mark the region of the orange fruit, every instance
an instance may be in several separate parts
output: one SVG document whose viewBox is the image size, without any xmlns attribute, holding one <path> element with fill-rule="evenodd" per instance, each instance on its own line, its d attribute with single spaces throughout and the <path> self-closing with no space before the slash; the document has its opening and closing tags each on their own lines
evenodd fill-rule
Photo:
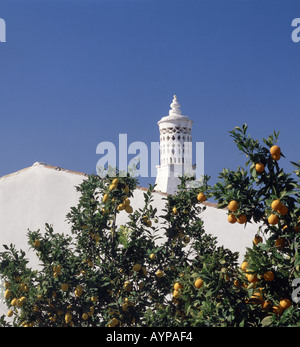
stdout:
<svg viewBox="0 0 300 347">
<path fill-rule="evenodd" d="M 261 236 L 256 234 L 253 240 L 253 243 L 256 245 L 264 240 L 262 238 Z"/>
<path fill-rule="evenodd" d="M 117 186 L 119 183 L 119 181 L 116 177 L 112 182 L 113 185 Z"/>
<path fill-rule="evenodd" d="M 67 291 L 69 287 L 69 285 L 65 283 L 64 282 L 61 286 L 62 291 Z"/>
<path fill-rule="evenodd" d="M 39 248 L 41 244 L 40 240 L 36 239 L 34 242 L 34 247 Z"/>
<path fill-rule="evenodd" d="M 229 202 L 228 207 L 229 211 L 233 212 L 237 211 L 238 207 L 238 203 L 234 200 L 233 200 Z"/>
<path fill-rule="evenodd" d="M 173 296 L 174 298 L 178 298 L 180 295 L 179 291 L 178 290 L 174 290 L 173 292 Z"/>
<path fill-rule="evenodd" d="M 280 200 L 276 199 L 278 200 L 274 200 L 271 204 L 271 208 L 276 211 L 277 210 L 283 205 L 281 204 Z"/>
<path fill-rule="evenodd" d="M 238 216 L 237 221 L 239 224 L 245 224 L 247 221 L 247 216 L 244 214 L 242 214 Z"/>
<path fill-rule="evenodd" d="M 106 203 L 109 199 L 108 193 L 107 195 L 106 193 L 103 197 L 103 202 Z"/>
<path fill-rule="evenodd" d="M 124 285 L 124 289 L 127 291 L 131 291 L 132 287 L 132 285 L 130 281 L 125 281 Z"/>
<path fill-rule="evenodd" d="M 272 225 L 276 225 L 279 221 L 279 217 L 277 215 L 273 214 L 271 214 L 268 218 L 268 223 Z"/>
<path fill-rule="evenodd" d="M 6 299 L 10 298 L 11 294 L 11 291 L 8 289 L 7 288 L 4 294 L 4 298 Z"/>
<path fill-rule="evenodd" d="M 175 206 L 172 210 L 173 214 L 176 215 L 178 214 L 177 208 Z"/>
<path fill-rule="evenodd" d="M 240 282 L 237 278 L 235 281 L 234 279 L 234 286 L 239 287 L 240 287 Z"/>
<path fill-rule="evenodd" d="M 281 300 L 279 304 L 284 310 L 288 308 L 292 305 L 292 301 L 286 298 L 285 298 Z"/>
<path fill-rule="evenodd" d="M 273 272 L 269 270 L 269 271 L 266 272 L 263 276 L 263 277 L 265 281 L 269 282 L 273 281 L 275 277 Z"/>
<path fill-rule="evenodd" d="M 122 203 L 118 205 L 117 210 L 117 211 L 121 211 L 125 209 L 125 205 L 126 204 Z"/>
<path fill-rule="evenodd" d="M 133 210 L 132 206 L 129 205 L 125 207 L 125 211 L 130 214 L 131 212 L 132 214 Z"/>
<path fill-rule="evenodd" d="M 196 280 L 194 284 L 197 289 L 201 288 L 204 282 L 202 282 L 204 281 L 200 278 Z"/>
<path fill-rule="evenodd" d="M 89 316 L 88 313 L 83 313 L 82 315 L 82 319 L 85 320 L 87 320 Z"/>
<path fill-rule="evenodd" d="M 282 204 L 276 211 L 280 214 L 282 215 L 286 215 L 288 212 L 288 207 Z"/>
<path fill-rule="evenodd" d="M 273 160 L 278 161 L 281 157 L 281 155 L 272 155 Z"/>
<path fill-rule="evenodd" d="M 300 232 L 300 224 L 297 225 L 293 227 L 293 228 L 296 234 Z"/>
<path fill-rule="evenodd" d="M 156 273 L 156 275 L 158 278 L 162 278 L 164 276 L 164 272 L 162 270 L 158 270 Z"/>
<path fill-rule="evenodd" d="M 177 291 L 183 287 L 182 284 L 181 284 L 177 282 L 174 284 L 174 290 L 178 290 Z"/>
<path fill-rule="evenodd" d="M 67 313 L 65 316 L 65 321 L 66 323 L 70 323 L 72 319 L 72 314 L 71 313 Z"/>
<path fill-rule="evenodd" d="M 117 318 L 113 318 L 110 323 L 111 328 L 112 327 L 116 327 L 114 326 L 118 325 L 119 321 Z"/>
<path fill-rule="evenodd" d="M 273 307 L 273 313 L 275 313 L 277 315 L 281 315 L 283 313 L 283 309 L 280 305 L 276 305 L 274 306 Z"/>
<path fill-rule="evenodd" d="M 132 269 L 132 270 L 137 272 L 141 270 L 142 267 L 141 264 L 135 264 Z"/>
<path fill-rule="evenodd" d="M 281 154 L 281 150 L 279 146 L 275 145 L 271 147 L 270 150 L 271 155 L 273 155 L 277 156 Z"/>
<path fill-rule="evenodd" d="M 275 247 L 278 248 L 283 248 L 285 243 L 285 240 L 283 238 L 279 238 L 275 240 Z"/>
<path fill-rule="evenodd" d="M 265 165 L 262 163 L 256 163 L 255 166 L 255 170 L 259 173 L 261 173 L 265 171 Z"/>
<path fill-rule="evenodd" d="M 256 274 L 246 274 L 247 279 L 250 283 L 254 283 L 258 282 L 258 279 Z"/>
<path fill-rule="evenodd" d="M 249 265 L 248 262 L 244 261 L 241 265 L 241 269 L 244 271 L 246 271 Z"/>
<path fill-rule="evenodd" d="M 255 292 L 251 297 L 251 298 L 253 301 L 253 302 L 257 303 L 261 303 L 263 302 L 263 298 L 261 293 L 259 292 Z"/>
<path fill-rule="evenodd" d="M 267 301 L 263 301 L 261 304 L 262 309 L 267 310 L 269 310 L 271 308 L 272 304 L 270 300 L 265 300 Z"/>
<path fill-rule="evenodd" d="M 197 195 L 197 200 L 200 202 L 204 202 L 206 199 L 206 195 L 202 192 Z"/>
<path fill-rule="evenodd" d="M 236 215 L 230 214 L 228 216 L 228 222 L 232 224 L 236 223 L 237 220 L 235 216 Z"/>
</svg>

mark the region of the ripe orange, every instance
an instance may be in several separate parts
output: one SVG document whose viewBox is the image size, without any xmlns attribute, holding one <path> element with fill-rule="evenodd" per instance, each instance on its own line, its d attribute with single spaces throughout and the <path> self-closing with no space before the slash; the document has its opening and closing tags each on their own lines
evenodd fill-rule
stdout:
<svg viewBox="0 0 300 347">
<path fill-rule="evenodd" d="M 18 301 L 17 297 L 16 299 L 15 297 L 13 300 L 12 298 L 11 304 L 12 306 L 16 306 Z"/>
<path fill-rule="evenodd" d="M 245 224 L 247 221 L 247 216 L 244 214 L 242 214 L 238 216 L 237 221 L 239 224 Z"/>
<path fill-rule="evenodd" d="M 135 264 L 132 269 L 132 270 L 137 272 L 141 270 L 141 264 Z"/>
<path fill-rule="evenodd" d="M 262 238 L 261 236 L 256 234 L 253 240 L 253 243 L 256 245 L 264 240 Z"/>
<path fill-rule="evenodd" d="M 265 165 L 262 163 L 256 163 L 255 166 L 255 170 L 259 173 L 263 173 L 265 170 Z"/>
<path fill-rule="evenodd" d="M 109 187 L 109 190 L 112 190 L 117 189 L 117 185 L 113 184 L 112 183 Z"/>
<path fill-rule="evenodd" d="M 206 195 L 202 192 L 197 195 L 197 200 L 200 202 L 204 202 L 206 199 Z"/>
<path fill-rule="evenodd" d="M 127 291 L 131 291 L 132 287 L 132 285 L 130 281 L 126 281 L 124 284 L 124 289 Z"/>
<path fill-rule="evenodd" d="M 237 279 L 235 279 L 233 284 L 235 284 L 233 285 L 239 288 L 240 286 L 240 281 Z"/>
<path fill-rule="evenodd" d="M 238 207 L 238 203 L 234 200 L 233 200 L 229 202 L 228 207 L 229 211 L 233 212 L 237 211 Z"/>
<path fill-rule="evenodd" d="M 174 298 L 178 298 L 180 295 L 179 291 L 178 290 L 174 290 L 173 292 L 173 296 Z"/>
<path fill-rule="evenodd" d="M 83 313 L 82 315 L 82 319 L 85 320 L 87 320 L 89 316 L 88 313 Z"/>
<path fill-rule="evenodd" d="M 36 239 L 34 242 L 34 246 L 35 248 L 39 248 L 41 244 L 40 240 Z"/>
<path fill-rule="evenodd" d="M 115 178 L 112 182 L 113 185 L 117 186 L 119 183 L 119 182 L 118 178 Z"/>
<path fill-rule="evenodd" d="M 67 291 L 69 287 L 68 284 L 64 283 L 61 285 L 62 292 L 63 291 Z"/>
<path fill-rule="evenodd" d="M 157 257 L 156 256 L 153 252 L 152 254 L 149 255 L 151 256 L 149 256 L 151 260 L 153 260 Z"/>
<path fill-rule="evenodd" d="M 177 291 L 183 287 L 181 283 L 176 282 L 174 285 L 174 290 L 178 290 Z"/>
<path fill-rule="evenodd" d="M 196 280 L 194 284 L 197 289 L 201 288 L 204 282 L 202 282 L 204 281 L 200 278 Z"/>
<path fill-rule="evenodd" d="M 133 210 L 132 206 L 128 205 L 130 206 L 126 206 L 125 209 L 125 211 L 130 214 L 131 212 L 132 214 Z"/>
<path fill-rule="evenodd" d="M 70 323 L 72 319 L 72 314 L 71 313 L 67 313 L 65 316 L 65 321 L 66 323 Z"/>
<path fill-rule="evenodd" d="M 281 154 L 281 150 L 279 146 L 275 145 L 271 147 L 270 150 L 271 155 L 273 155 L 277 156 Z"/>
<path fill-rule="evenodd" d="M 109 199 L 108 193 L 107 195 L 106 193 L 103 197 L 103 202 L 106 203 Z"/>
<path fill-rule="evenodd" d="M 262 302 L 261 305 L 262 309 L 265 310 L 269 310 L 271 308 L 272 304 L 270 300 L 269 299 L 267 300 Z"/>
<path fill-rule="evenodd" d="M 273 160 L 278 161 L 281 157 L 281 155 L 272 155 Z"/>
<path fill-rule="evenodd" d="M 173 214 L 176 215 L 178 214 L 177 208 L 175 206 L 172 210 Z"/>
<path fill-rule="evenodd" d="M 294 231 L 296 234 L 300 232 L 300 224 L 297 224 L 297 225 L 293 227 Z"/>
<path fill-rule="evenodd" d="M 156 273 L 156 276 L 160 278 L 164 276 L 164 274 L 162 270 L 158 270 Z"/>
<path fill-rule="evenodd" d="M 261 293 L 259 292 L 255 292 L 251 297 L 252 301 L 255 303 L 261 303 L 263 302 L 263 298 Z"/>
<path fill-rule="evenodd" d="M 113 318 L 111 321 L 109 326 L 112 327 L 116 327 L 114 326 L 118 325 L 119 321 L 117 318 Z"/>
<path fill-rule="evenodd" d="M 270 271 L 268 271 L 265 273 L 264 273 L 263 277 L 265 281 L 269 282 L 273 281 L 275 277 L 273 272 L 269 270 Z"/>
<path fill-rule="evenodd" d="M 292 301 L 286 298 L 285 298 L 281 300 L 279 304 L 280 304 L 280 305 L 284 310 L 288 308 L 292 305 Z"/>
<path fill-rule="evenodd" d="M 280 214 L 282 215 L 286 215 L 288 212 L 288 207 L 282 204 L 276 211 Z"/>
<path fill-rule="evenodd" d="M 75 289 L 75 295 L 76 297 L 80 297 L 82 295 L 83 291 L 83 290 L 82 286 L 78 285 L 77 285 Z"/>
<path fill-rule="evenodd" d="M 268 223 L 272 225 L 276 225 L 279 221 L 279 217 L 277 215 L 273 214 L 271 214 L 268 218 Z"/>
<path fill-rule="evenodd" d="M 228 222 L 232 224 L 236 223 L 237 220 L 235 216 L 236 215 L 230 214 L 228 216 Z"/>
<path fill-rule="evenodd" d="M 273 307 L 273 313 L 275 313 L 277 315 L 281 315 L 283 313 L 283 309 L 280 305 L 276 305 L 274 306 Z"/>
<path fill-rule="evenodd" d="M 283 238 L 279 238 L 275 240 L 275 247 L 281 249 L 279 248 L 283 248 L 285 243 L 285 240 Z"/>
<path fill-rule="evenodd" d="M 246 271 L 249 265 L 247 261 L 244 261 L 241 265 L 241 269 L 244 271 Z"/>
<path fill-rule="evenodd" d="M 278 200 L 274 200 L 271 204 L 271 208 L 276 211 L 277 210 L 281 207 L 282 204 L 281 204 L 280 200 L 276 199 Z"/>
<path fill-rule="evenodd" d="M 256 274 L 246 274 L 247 279 L 250 283 L 254 283 L 258 282 L 258 279 Z"/>
<path fill-rule="evenodd" d="M 8 289 L 7 288 L 4 294 L 4 298 L 6 299 L 10 298 L 11 294 L 11 291 Z"/>
</svg>

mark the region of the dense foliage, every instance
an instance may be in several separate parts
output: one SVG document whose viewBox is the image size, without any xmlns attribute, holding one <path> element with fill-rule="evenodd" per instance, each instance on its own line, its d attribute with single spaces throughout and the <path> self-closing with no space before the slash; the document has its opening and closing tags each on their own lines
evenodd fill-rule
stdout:
<svg viewBox="0 0 300 347">
<path fill-rule="evenodd" d="M 14 245 L 4 245 L 5 251 L 0 254 L 0 273 L 5 285 L 4 299 L 8 307 L 7 317 L 1 317 L 0 325 L 30 326 L 168 326 L 298 326 L 300 314 L 296 303 L 292 301 L 293 279 L 300 277 L 300 257 L 298 252 L 300 239 L 299 181 L 294 177 L 300 176 L 299 164 L 294 163 L 297 168 L 295 175 L 286 173 L 279 167 L 279 161 L 283 154 L 277 144 L 278 134 L 274 133 L 261 144 L 247 135 L 247 125 L 230 132 L 240 151 L 248 157 L 245 167 L 234 170 L 224 169 L 221 173 L 217 184 L 211 188 L 208 176 L 195 188 L 187 188 L 188 178 L 183 177 L 176 195 L 166 197 L 165 209 L 159 213 L 152 203 L 154 187 L 150 185 L 144 196 L 144 204 L 134 211 L 131 204 L 138 181 L 129 175 L 103 179 L 91 174 L 77 189 L 81 195 L 77 207 L 72 207 L 67 217 L 71 227 L 71 234 L 66 235 L 55 233 L 52 226 L 47 224 L 45 231 L 28 231 L 28 241 L 39 260 L 39 269 L 31 269 L 24 251 L 15 249 Z M 201 214 L 205 209 L 205 199 L 214 198 L 218 203 L 219 208 L 227 208 L 229 220 L 224 219 L 224 223 L 257 223 L 258 228 L 257 235 L 253 235 L 253 245 L 245 250 L 245 259 L 241 266 L 238 262 L 239 254 L 218 245 L 215 237 L 206 233 Z M 129 221 L 123 225 L 118 224 L 118 215 L 126 213 Z"/>
</svg>

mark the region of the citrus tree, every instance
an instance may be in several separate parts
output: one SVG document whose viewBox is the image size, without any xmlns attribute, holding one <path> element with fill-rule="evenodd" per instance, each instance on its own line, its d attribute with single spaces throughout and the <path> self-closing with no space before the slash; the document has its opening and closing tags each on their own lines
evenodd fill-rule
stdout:
<svg viewBox="0 0 300 347">
<path fill-rule="evenodd" d="M 40 261 L 37 269 L 30 268 L 24 251 L 15 249 L 14 245 L 4 245 L 5 249 L 0 255 L 0 273 L 5 285 L 4 299 L 8 307 L 7 317 L 1 317 L 0 325 L 30 326 L 99 326 L 118 327 L 141 326 L 274 326 L 298 325 L 299 320 L 297 305 L 291 301 L 293 279 L 300 277 L 300 260 L 298 254 L 299 232 L 299 182 L 279 167 L 278 161 L 283 154 L 275 144 L 279 134 L 273 133 L 262 145 L 245 134 L 248 127 L 244 126 L 233 130 L 231 134 L 239 149 L 246 154 L 248 169 L 222 170 L 218 183 L 211 187 L 207 176 L 194 188 L 188 183 L 196 178 L 182 177 L 177 194 L 166 196 L 164 211 L 158 211 L 153 206 L 153 192 L 155 187 L 150 185 L 137 209 L 133 209 L 131 204 L 137 185 L 135 178 L 117 173 L 115 177 L 88 176 L 77 188 L 80 193 L 79 204 L 71 209 L 67 216 L 72 234 L 56 234 L 51 225 L 46 224 L 45 231 L 28 231 L 28 241 Z M 228 216 L 224 212 L 224 223 L 258 223 L 258 234 L 253 236 L 253 246 L 246 249 L 244 263 L 238 264 L 239 254 L 221 246 L 216 238 L 206 232 L 201 214 L 206 208 L 205 201 L 210 198 L 217 200 L 219 208 L 226 209 Z M 124 213 L 128 218 L 126 223 L 120 224 L 119 217 Z"/>
<path fill-rule="evenodd" d="M 7 316 L 11 318 L 13 325 L 20 326 L 139 326 L 155 324 L 156 314 L 161 308 L 173 305 L 170 309 L 175 312 L 177 308 L 173 303 L 172 288 L 175 280 L 184 267 L 189 264 L 188 257 L 191 251 L 187 246 L 192 238 L 198 237 L 203 230 L 201 221 L 198 215 L 201 211 L 196 192 L 185 192 L 189 197 L 185 202 L 184 211 L 182 203 L 183 196 L 171 200 L 178 202 L 176 212 L 175 206 L 162 217 L 165 222 L 165 235 L 162 235 L 157 226 L 158 219 L 157 210 L 152 207 L 152 185 L 144 195 L 144 205 L 134 211 L 131 205 L 131 200 L 137 183 L 136 179 L 129 176 L 100 179 L 97 175 L 90 175 L 77 189 L 81 194 L 78 205 L 72 208 L 67 217 L 71 227 L 71 235 L 55 233 L 52 226 L 47 224 L 45 231 L 29 231 L 27 240 L 39 259 L 39 268 L 34 270 L 29 267 L 25 252 L 16 250 L 14 245 L 4 245 L 5 251 L 0 254 L 0 273 L 5 282 L 5 292 L 4 296 L 8 309 Z M 128 222 L 123 225 L 118 224 L 118 216 L 122 213 L 128 214 Z M 171 317 L 165 319 L 158 313 L 159 322 L 173 324 Z M 2 325 L 8 324 L 2 316 Z M 166 237 L 160 242 L 162 236 Z"/>
<path fill-rule="evenodd" d="M 255 316 L 260 318 L 259 324 L 266 326 L 274 326 L 297 325 L 299 321 L 299 311 L 292 299 L 293 287 L 293 280 L 300 276 L 299 267 L 300 262 L 299 249 L 300 232 L 299 183 L 299 170 L 294 171 L 295 175 L 285 173 L 279 164 L 279 160 L 285 157 L 277 143 L 279 134 L 275 132 L 263 141 L 264 145 L 247 135 L 247 124 L 237 128 L 230 132 L 240 151 L 246 155 L 247 160 L 245 166 L 250 169 L 246 169 L 239 167 L 237 171 L 225 170 L 220 174 L 221 181 L 215 185 L 214 196 L 218 200 L 219 206 L 228 208 L 228 222 L 241 224 L 254 223 L 258 225 L 258 232 L 253 238 L 253 245 L 246 250 L 244 261 L 241 266 L 241 272 L 239 279 L 241 284 L 247 286 L 249 302 L 254 302 L 255 310 Z M 293 163 L 295 165 L 299 168 L 299 164 Z"/>
</svg>

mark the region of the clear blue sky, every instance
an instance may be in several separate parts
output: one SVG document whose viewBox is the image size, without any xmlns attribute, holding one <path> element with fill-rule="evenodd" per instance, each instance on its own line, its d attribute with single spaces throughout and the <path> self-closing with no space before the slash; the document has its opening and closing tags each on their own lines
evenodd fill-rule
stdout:
<svg viewBox="0 0 300 347">
<path fill-rule="evenodd" d="M 118 133 L 128 133 L 128 142 L 143 141 L 150 147 L 150 143 L 159 140 L 157 121 L 168 113 L 173 94 L 177 94 L 183 113 L 193 120 L 193 141 L 205 142 L 205 173 L 216 179 L 223 167 L 236 168 L 242 160 L 228 133 L 235 126 L 248 122 L 250 134 L 260 140 L 275 130 L 280 132 L 280 146 L 289 160 L 300 161 L 299 120 L 300 112 L 300 45 L 291 40 L 293 18 L 300 17 L 300 0 L 69 0 L 0 0 L 0 18 L 6 19 L 7 43 L 0 43 L 0 177 L 40 161 L 68 169 L 91 173 L 95 172 L 97 160 L 96 147 L 99 142 L 110 141 L 118 144 Z M 290 169 L 289 161 L 282 158 L 281 165 Z M 142 186 L 154 181 L 142 179 Z"/>
</svg>

